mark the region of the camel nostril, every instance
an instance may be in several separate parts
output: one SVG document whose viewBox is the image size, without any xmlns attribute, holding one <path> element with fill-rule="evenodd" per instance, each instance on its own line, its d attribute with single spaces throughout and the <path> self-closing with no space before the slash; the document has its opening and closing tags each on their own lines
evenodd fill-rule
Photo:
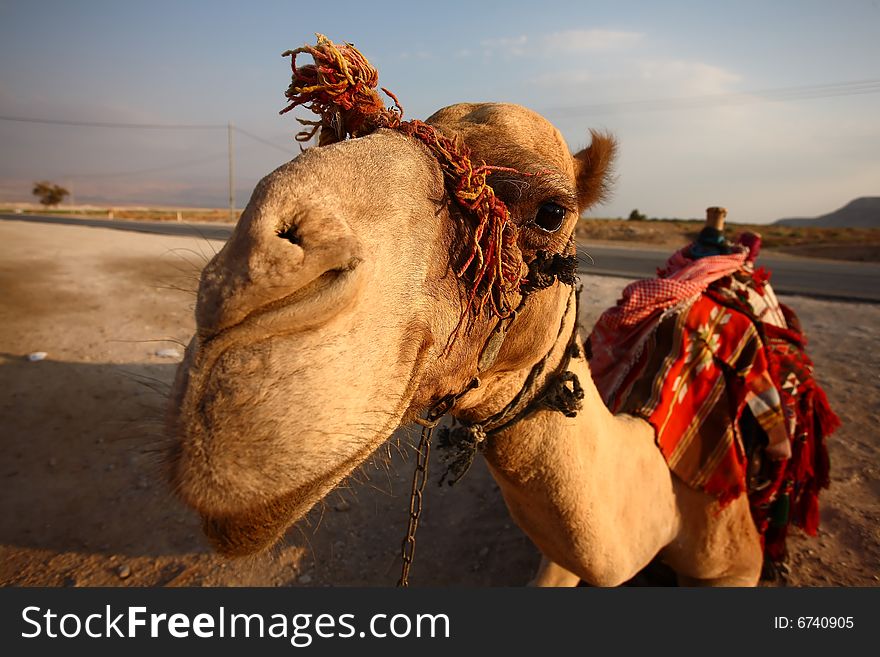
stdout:
<svg viewBox="0 0 880 657">
<path fill-rule="evenodd" d="M 298 234 L 294 226 L 291 225 L 277 233 L 278 237 L 279 237 L 288 241 L 292 244 L 301 245 L 301 242 Z"/>
</svg>

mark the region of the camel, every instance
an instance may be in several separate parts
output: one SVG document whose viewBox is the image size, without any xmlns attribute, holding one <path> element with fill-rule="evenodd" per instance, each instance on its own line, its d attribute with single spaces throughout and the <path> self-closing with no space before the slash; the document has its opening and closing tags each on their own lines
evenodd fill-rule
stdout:
<svg viewBox="0 0 880 657">
<path fill-rule="evenodd" d="M 462 259 L 463 227 L 459 211 L 452 205 L 439 161 L 423 142 L 398 130 L 381 128 L 360 136 L 307 150 L 260 181 L 228 242 L 202 272 L 196 308 L 197 329 L 177 373 L 169 408 L 171 478 L 179 496 L 202 516 L 205 533 L 221 554 L 245 555 L 267 548 L 385 442 L 394 429 L 416 420 L 443 398 L 454 402 L 449 414 L 466 423 L 481 422 L 499 412 L 524 390 L 541 390 L 563 369 L 575 375 L 584 393 L 579 412 L 566 414 L 542 406 L 488 436 L 479 447 L 514 519 L 544 555 L 536 585 L 617 585 L 628 580 L 658 556 L 676 571 L 680 583 L 694 585 L 756 585 L 762 569 L 762 547 L 745 495 L 726 505 L 676 479 L 656 445 L 654 429 L 642 418 L 611 414 L 595 388 L 579 334 L 572 288 L 559 280 L 532 292 L 510 320 L 485 312 L 471 312 L 466 327 L 460 323 L 469 292 L 456 270 Z M 425 123 L 468 146 L 474 160 L 504 168 L 491 173 L 492 186 L 518 228 L 518 245 L 525 266 L 540 253 L 571 254 L 577 217 L 604 197 L 614 159 L 615 140 L 593 130 L 589 146 L 572 155 L 560 132 L 538 113 L 514 104 L 464 103 L 440 109 Z"/>
</svg>

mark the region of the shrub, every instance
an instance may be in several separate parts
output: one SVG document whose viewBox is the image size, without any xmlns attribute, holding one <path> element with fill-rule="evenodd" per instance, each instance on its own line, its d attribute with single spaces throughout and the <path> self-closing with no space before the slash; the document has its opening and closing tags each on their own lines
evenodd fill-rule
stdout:
<svg viewBox="0 0 880 657">
<path fill-rule="evenodd" d="M 69 191 L 59 185 L 46 181 L 41 181 L 35 183 L 32 191 L 33 195 L 37 197 L 42 205 L 49 206 L 53 206 L 57 205 L 63 201 L 65 197 L 69 195 Z"/>
</svg>

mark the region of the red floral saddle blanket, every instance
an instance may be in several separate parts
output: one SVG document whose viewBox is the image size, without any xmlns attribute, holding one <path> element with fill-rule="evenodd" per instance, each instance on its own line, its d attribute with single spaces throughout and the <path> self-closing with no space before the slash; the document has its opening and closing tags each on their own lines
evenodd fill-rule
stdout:
<svg viewBox="0 0 880 657">
<path fill-rule="evenodd" d="M 634 292 L 654 311 L 640 314 L 639 321 L 621 326 L 620 313 L 611 308 L 601 317 L 588 341 L 594 378 L 610 410 L 644 417 L 656 430 L 657 443 L 672 471 L 686 484 L 715 496 L 723 506 L 744 493 L 748 494 L 753 517 L 764 542 L 765 555 L 774 561 L 784 558 L 787 529 L 793 523 L 814 535 L 819 524 L 818 493 L 829 485 L 829 462 L 824 439 L 840 424 L 813 375 L 813 365 L 805 350 L 805 339 L 795 312 L 777 300 L 764 270 L 740 265 L 736 270 L 705 284 L 702 291 L 657 308 L 645 291 L 654 288 L 642 280 L 627 289 L 619 305 L 632 302 Z"/>
</svg>

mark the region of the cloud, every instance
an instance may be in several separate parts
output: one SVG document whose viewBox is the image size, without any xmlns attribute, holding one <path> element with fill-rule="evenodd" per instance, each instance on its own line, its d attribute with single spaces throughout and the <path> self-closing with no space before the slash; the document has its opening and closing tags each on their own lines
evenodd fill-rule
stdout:
<svg viewBox="0 0 880 657">
<path fill-rule="evenodd" d="M 576 29 L 552 33 L 543 38 L 543 47 L 546 53 L 564 52 L 571 53 L 616 50 L 631 48 L 642 40 L 644 35 L 637 32 L 597 29 Z"/>
<path fill-rule="evenodd" d="M 570 88 L 573 86 L 584 85 L 595 80 L 595 76 L 591 72 L 583 70 L 547 70 L 531 78 L 529 83 L 539 86 L 544 86 L 554 88 Z"/>
<path fill-rule="evenodd" d="M 620 50 L 631 48 L 642 40 L 644 35 L 638 32 L 601 29 L 573 29 L 534 36 L 523 35 L 482 40 L 480 44 L 485 56 L 521 56 L 528 53 L 546 57 L 550 57 L 561 54 L 566 54 Z"/>
<path fill-rule="evenodd" d="M 741 80 L 741 76 L 724 68 L 692 60 L 658 59 L 660 60 L 644 60 L 637 62 L 637 75 L 642 86 L 657 90 L 667 89 L 671 90 L 670 96 L 694 96 L 730 93 L 733 85 Z"/>
<path fill-rule="evenodd" d="M 590 58 L 585 61 L 574 57 L 569 68 L 545 67 L 528 79 L 542 94 L 543 107 L 554 119 L 566 117 L 614 117 L 616 121 L 623 115 L 679 111 L 734 112 L 749 104 L 750 97 L 735 92 L 743 78 L 734 71 L 697 60 L 659 58 L 649 59 L 637 56 L 617 58 L 612 62 Z"/>
<path fill-rule="evenodd" d="M 519 56 L 525 53 L 531 46 L 529 37 L 523 35 L 515 37 L 509 37 L 481 40 L 480 45 L 483 49 L 484 54 L 491 56 L 497 54 Z"/>
</svg>

